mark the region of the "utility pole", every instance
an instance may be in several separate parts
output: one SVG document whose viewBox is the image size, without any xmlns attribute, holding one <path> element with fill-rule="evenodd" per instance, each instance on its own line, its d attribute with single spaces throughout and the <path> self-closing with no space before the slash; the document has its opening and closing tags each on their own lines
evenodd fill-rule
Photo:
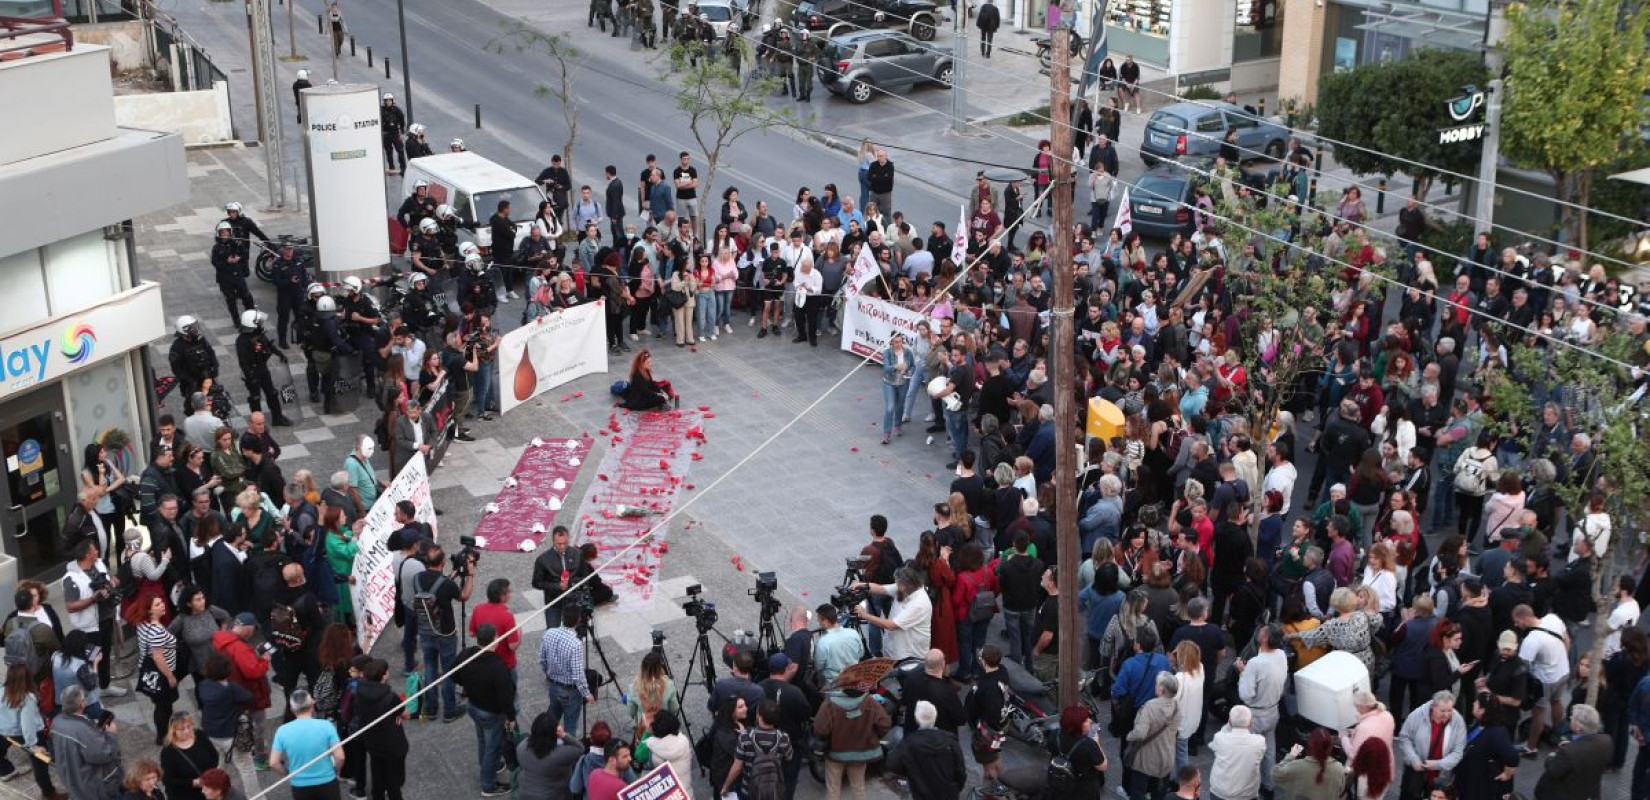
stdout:
<svg viewBox="0 0 1650 800">
<path fill-rule="evenodd" d="M 1475 197 L 1475 215 L 1479 232 L 1492 232 L 1499 152 L 1500 124 L 1504 85 L 1501 76 L 1504 69 L 1504 60 L 1501 49 L 1507 30 L 1506 11 L 1506 0 L 1491 0 L 1487 19 L 1484 46 L 1486 67 L 1492 79 L 1485 91 L 1485 130 L 1482 142 L 1480 165 Z"/>
<path fill-rule="evenodd" d="M 1051 74 L 1052 180 L 1049 201 L 1053 203 L 1053 244 L 1051 252 L 1054 265 L 1053 331 L 1050 363 L 1054 368 L 1055 480 L 1055 510 L 1058 564 L 1057 573 L 1059 628 L 1058 682 L 1061 708 L 1078 704 L 1083 627 L 1078 610 L 1078 569 L 1082 556 L 1077 526 L 1077 459 L 1074 348 L 1073 192 L 1074 178 L 1072 161 L 1074 133 L 1071 126 L 1071 27 L 1064 25 L 1051 31 L 1053 51 Z"/>
<path fill-rule="evenodd" d="M 962 133 L 965 127 L 963 96 L 963 84 L 967 53 L 965 46 L 965 26 L 967 4 L 966 0 L 958 3 L 953 13 L 953 71 L 950 89 L 950 115 L 952 119 L 952 132 Z"/>
<path fill-rule="evenodd" d="M 280 95 L 275 84 L 276 76 L 273 35 L 269 0 L 247 0 L 246 5 L 249 21 L 253 75 L 261 147 L 264 151 L 269 192 L 269 209 L 282 209 L 285 204 L 285 191 L 282 125 L 283 114 L 280 110 Z"/>
<path fill-rule="evenodd" d="M 407 122 L 409 125 L 415 121 L 414 116 L 413 99 L 410 84 L 410 73 L 405 20 L 404 0 L 397 0 L 397 9 L 404 89 L 403 95 L 405 100 L 404 107 Z"/>
</svg>

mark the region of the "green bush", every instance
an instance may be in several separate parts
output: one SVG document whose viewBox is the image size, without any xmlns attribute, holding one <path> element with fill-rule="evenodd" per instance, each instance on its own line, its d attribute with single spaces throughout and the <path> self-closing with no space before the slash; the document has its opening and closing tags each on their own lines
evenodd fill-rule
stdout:
<svg viewBox="0 0 1650 800">
<path fill-rule="evenodd" d="M 1044 105 L 1035 109 L 1019 112 L 1012 115 L 1006 120 L 1006 124 L 1012 127 L 1027 127 L 1048 124 L 1051 116 L 1049 105 Z"/>
<path fill-rule="evenodd" d="M 1181 100 L 1222 100 L 1223 96 L 1210 85 L 1201 84 L 1189 87 L 1180 93 Z"/>
</svg>

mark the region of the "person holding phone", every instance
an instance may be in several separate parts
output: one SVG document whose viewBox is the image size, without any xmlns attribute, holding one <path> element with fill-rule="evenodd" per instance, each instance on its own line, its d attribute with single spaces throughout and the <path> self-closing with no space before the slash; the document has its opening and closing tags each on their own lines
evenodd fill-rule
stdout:
<svg viewBox="0 0 1650 800">
<path fill-rule="evenodd" d="M 1461 676 L 1471 673 L 1476 668 L 1478 661 L 1462 663 L 1459 659 L 1458 652 L 1463 641 L 1463 633 L 1460 625 L 1453 620 L 1446 618 L 1439 621 L 1432 629 L 1416 696 L 1424 697 L 1444 691 L 1459 697 L 1461 689 Z"/>
</svg>

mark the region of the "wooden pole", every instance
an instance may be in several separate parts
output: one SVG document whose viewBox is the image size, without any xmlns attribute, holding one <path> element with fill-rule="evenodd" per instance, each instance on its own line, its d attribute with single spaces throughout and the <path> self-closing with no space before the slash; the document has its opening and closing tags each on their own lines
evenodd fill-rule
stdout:
<svg viewBox="0 0 1650 800">
<path fill-rule="evenodd" d="M 1055 512 L 1058 560 L 1057 576 L 1059 623 L 1058 685 L 1061 708 L 1078 704 L 1083 630 L 1078 611 L 1078 567 L 1082 557 L 1077 526 L 1078 511 L 1076 477 L 1078 467 L 1076 427 L 1077 416 L 1074 331 L 1073 206 L 1074 199 L 1073 140 L 1071 98 L 1071 28 L 1065 25 L 1053 31 L 1053 62 L 1051 72 L 1052 165 L 1053 241 L 1054 283 L 1052 348 L 1048 363 L 1054 371 L 1054 423 L 1056 427 Z"/>
</svg>

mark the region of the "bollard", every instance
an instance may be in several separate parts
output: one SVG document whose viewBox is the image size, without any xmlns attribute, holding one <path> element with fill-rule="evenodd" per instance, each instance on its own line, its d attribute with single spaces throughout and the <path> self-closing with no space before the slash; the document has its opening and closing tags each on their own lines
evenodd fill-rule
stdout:
<svg viewBox="0 0 1650 800">
<path fill-rule="evenodd" d="M 1258 116 L 1263 117 L 1266 115 L 1266 101 L 1264 97 L 1259 98 L 1257 107 L 1258 109 Z"/>
<path fill-rule="evenodd" d="M 325 16 L 317 14 L 318 26 L 318 33 L 324 35 L 325 33 Z"/>
<path fill-rule="evenodd" d="M 1453 179 L 1446 179 L 1444 183 L 1445 189 L 1445 197 L 1453 196 L 1455 187 L 1455 183 Z"/>
<path fill-rule="evenodd" d="M 369 69 L 373 67 L 374 65 L 373 51 L 371 45 L 366 48 L 367 57 L 367 61 Z"/>
<path fill-rule="evenodd" d="M 1376 213 L 1380 214 L 1384 213 L 1384 208 L 1388 187 L 1388 180 L 1384 177 L 1380 179 L 1378 186 L 1378 191 L 1376 199 Z"/>
<path fill-rule="evenodd" d="M 482 128 L 481 106 L 478 102 L 474 107 L 475 124 L 475 128 L 480 129 Z"/>
<path fill-rule="evenodd" d="M 387 80 L 391 78 L 391 69 L 390 60 L 387 56 L 383 61 L 385 78 Z"/>
<path fill-rule="evenodd" d="M 355 38 L 352 34 L 349 39 L 351 56 L 353 57 L 356 56 L 356 42 Z"/>
</svg>

